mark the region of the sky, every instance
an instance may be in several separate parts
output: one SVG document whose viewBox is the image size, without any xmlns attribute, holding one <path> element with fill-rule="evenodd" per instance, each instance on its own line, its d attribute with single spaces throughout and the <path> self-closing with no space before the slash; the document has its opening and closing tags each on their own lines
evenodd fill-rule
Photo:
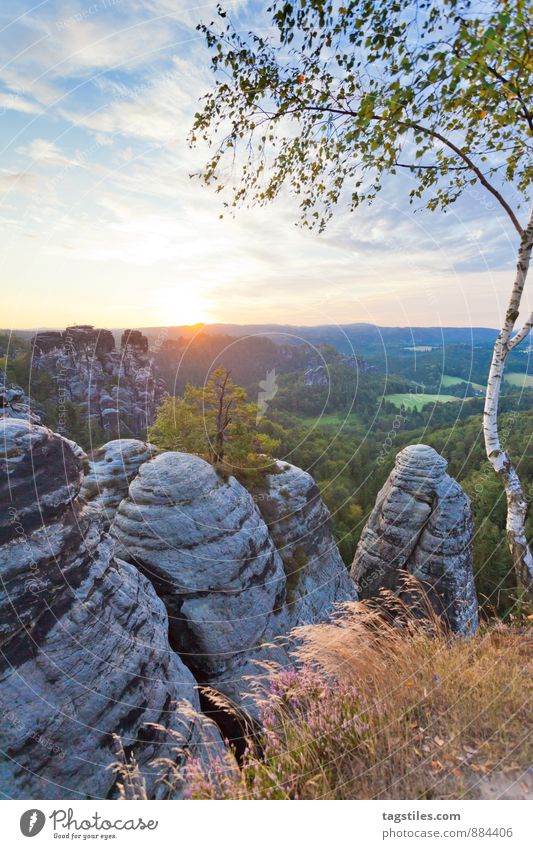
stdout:
<svg viewBox="0 0 533 849">
<path fill-rule="evenodd" d="M 518 236 L 489 196 L 476 187 L 444 214 L 412 209 L 407 200 L 409 176 L 389 181 L 375 204 L 352 213 L 341 209 L 323 235 L 297 228 L 298 202 L 286 192 L 270 207 L 239 210 L 234 218 L 223 216 L 220 198 L 189 175 L 201 169 L 206 150 L 189 148 L 187 138 L 200 97 L 211 87 L 208 53 L 195 25 L 212 20 L 216 3 L 191 4 L 185 0 L 44 0 L 33 2 L 2 0 L 0 7 L 0 153 L 2 314 L 1 328 L 59 327 L 78 322 L 104 327 L 169 326 L 200 322 L 334 324 L 363 321 L 396 326 L 445 325 L 499 327 L 512 281 Z M 268 1 L 225 3 L 243 29 L 266 27 Z"/>
</svg>

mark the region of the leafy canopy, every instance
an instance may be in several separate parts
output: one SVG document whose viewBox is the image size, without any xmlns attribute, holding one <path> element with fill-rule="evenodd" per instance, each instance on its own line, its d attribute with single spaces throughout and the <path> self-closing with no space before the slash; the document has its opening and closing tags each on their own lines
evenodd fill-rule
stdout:
<svg viewBox="0 0 533 849">
<path fill-rule="evenodd" d="M 233 195 L 226 205 L 270 202 L 286 184 L 300 199 L 301 223 L 323 229 L 338 202 L 348 196 L 351 208 L 374 200 L 386 176 L 405 168 L 412 175 L 411 202 L 423 197 L 427 208 L 445 210 L 469 186 L 480 182 L 509 216 L 518 232 L 522 229 L 509 198 L 504 197 L 504 184 L 512 182 L 521 201 L 532 182 L 533 100 L 531 0 L 496 0 L 492 2 L 461 0 L 358 0 L 334 2 L 327 0 L 276 0 L 270 8 L 273 25 L 266 35 L 242 34 L 219 6 L 219 22 L 198 26 L 207 39 L 215 81 L 196 117 L 191 137 L 193 144 L 202 139 L 215 148 L 201 175 L 207 184 L 216 183 L 220 192 L 229 181 Z"/>
<path fill-rule="evenodd" d="M 148 439 L 159 448 L 166 451 L 178 450 L 201 455 L 211 463 L 222 465 L 233 474 L 243 477 L 257 469 L 267 469 L 271 464 L 271 455 L 278 445 L 277 441 L 266 434 L 257 432 L 258 405 L 248 402 L 245 390 L 233 382 L 228 371 L 222 367 L 213 371 L 203 387 L 187 385 L 183 398 L 166 397 L 159 407 L 154 423 L 148 430 Z"/>
</svg>

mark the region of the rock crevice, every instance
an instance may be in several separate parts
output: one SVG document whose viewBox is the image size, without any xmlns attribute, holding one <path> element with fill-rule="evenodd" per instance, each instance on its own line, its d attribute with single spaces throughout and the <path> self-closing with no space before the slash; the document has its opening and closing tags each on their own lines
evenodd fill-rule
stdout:
<svg viewBox="0 0 533 849">
<path fill-rule="evenodd" d="M 114 557 L 112 540 L 103 532 L 99 507 L 85 504 L 78 496 L 82 477 L 81 460 L 67 439 L 23 420 L 0 419 L 0 496 L 8 508 L 0 548 L 0 644 L 2 651 L 0 710 L 0 747 L 6 755 L 0 766 L 0 781 L 13 798 L 106 798 L 115 792 L 115 777 L 110 767 L 117 757 L 116 735 L 137 761 L 150 797 L 161 792 L 154 758 L 171 757 L 175 741 L 169 731 L 185 735 L 197 755 L 207 752 L 192 712 L 200 708 L 194 677 L 168 643 L 168 617 L 165 607 L 146 578 L 134 566 Z M 221 746 L 221 739 L 213 734 L 209 745 Z M 155 730 L 149 723 L 163 726 Z"/>
</svg>

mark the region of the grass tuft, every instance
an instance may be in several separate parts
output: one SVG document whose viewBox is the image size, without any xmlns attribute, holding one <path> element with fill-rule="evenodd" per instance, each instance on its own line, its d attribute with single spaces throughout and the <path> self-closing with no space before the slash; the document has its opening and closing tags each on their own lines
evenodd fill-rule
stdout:
<svg viewBox="0 0 533 849">
<path fill-rule="evenodd" d="M 428 608 L 426 621 L 413 620 L 403 602 L 386 593 L 378 606 L 369 602 L 343 604 L 333 622 L 296 629 L 298 644 L 292 669 L 272 669 L 266 689 L 259 690 L 260 736 L 248 734 L 246 750 L 238 768 L 230 748 L 222 759 L 189 758 L 170 780 L 185 783 L 187 796 L 197 799 L 418 799 L 477 798 L 484 795 L 491 781 L 524 789 L 524 778 L 531 763 L 531 708 L 533 691 L 531 630 L 497 624 L 468 639 L 450 636 Z"/>
</svg>

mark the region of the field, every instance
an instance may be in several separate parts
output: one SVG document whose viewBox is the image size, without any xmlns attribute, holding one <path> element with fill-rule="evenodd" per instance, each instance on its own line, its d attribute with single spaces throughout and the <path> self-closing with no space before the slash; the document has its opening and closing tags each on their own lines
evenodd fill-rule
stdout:
<svg viewBox="0 0 533 849">
<path fill-rule="evenodd" d="M 485 392 L 486 387 L 483 385 L 457 377 L 449 375 L 442 375 L 441 380 L 442 385 L 445 387 L 458 384 L 459 383 L 463 383 L 465 384 L 470 383 L 472 387 L 476 390 Z"/>
<path fill-rule="evenodd" d="M 420 411 L 426 404 L 435 403 L 440 403 L 457 402 L 459 399 L 452 395 L 420 393 L 421 394 L 401 393 L 385 395 L 385 399 L 399 408 L 404 407 Z"/>
<path fill-rule="evenodd" d="M 504 375 L 504 380 L 514 386 L 522 388 L 533 388 L 533 375 L 528 375 L 524 373 L 512 373 Z"/>
</svg>

